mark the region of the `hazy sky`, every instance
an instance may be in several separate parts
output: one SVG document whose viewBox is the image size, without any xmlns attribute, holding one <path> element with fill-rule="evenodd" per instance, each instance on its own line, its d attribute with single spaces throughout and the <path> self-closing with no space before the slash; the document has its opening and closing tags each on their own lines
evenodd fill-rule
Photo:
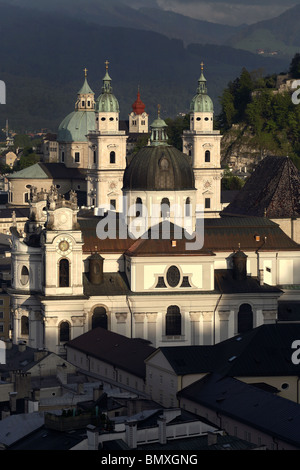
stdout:
<svg viewBox="0 0 300 470">
<path fill-rule="evenodd" d="M 196 18 L 218 23 L 230 24 L 231 25 L 249 24 L 277 16 L 289 8 L 300 2 L 300 0 L 256 0 L 252 1 L 248 0 L 207 0 L 209 1 L 198 0 L 125 0 L 128 4 L 137 5 L 152 6 L 156 3 L 164 9 L 172 11 Z"/>
</svg>

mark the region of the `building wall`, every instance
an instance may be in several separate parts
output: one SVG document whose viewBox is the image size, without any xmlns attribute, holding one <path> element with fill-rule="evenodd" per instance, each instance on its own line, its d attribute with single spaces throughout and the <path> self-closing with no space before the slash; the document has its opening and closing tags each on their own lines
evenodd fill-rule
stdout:
<svg viewBox="0 0 300 470">
<path fill-rule="evenodd" d="M 221 413 L 192 401 L 182 397 L 180 401 L 180 406 L 184 409 L 204 417 L 227 432 L 230 435 L 246 440 L 259 446 L 265 445 L 268 450 L 294 450 L 299 448 L 287 443 L 275 438 L 271 433 L 269 434 L 246 424 L 237 419 L 231 418 Z"/>
<path fill-rule="evenodd" d="M 142 378 L 117 367 L 99 358 L 93 357 L 85 353 L 69 346 L 66 347 L 67 353 L 67 360 L 80 369 L 90 372 L 102 379 L 119 386 L 125 390 L 130 388 L 140 392 L 145 393 L 145 382 Z"/>
<path fill-rule="evenodd" d="M 4 291 L 0 288 L 0 340 L 9 339 L 10 325 L 10 296 Z"/>
<path fill-rule="evenodd" d="M 293 219 L 287 218 L 285 219 L 270 219 L 275 223 L 279 224 L 280 228 L 292 239 L 296 242 L 300 244 L 300 218 Z"/>
</svg>

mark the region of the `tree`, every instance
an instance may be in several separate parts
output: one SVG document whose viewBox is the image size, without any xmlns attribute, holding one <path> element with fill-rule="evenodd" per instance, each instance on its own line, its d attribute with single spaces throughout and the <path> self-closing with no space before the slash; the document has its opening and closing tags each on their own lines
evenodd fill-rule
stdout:
<svg viewBox="0 0 300 470">
<path fill-rule="evenodd" d="M 292 76 L 294 78 L 300 78 L 300 53 L 296 53 L 293 58 L 290 65 L 289 72 Z"/>
<path fill-rule="evenodd" d="M 190 123 L 190 118 L 189 114 L 184 115 L 186 116 L 177 116 L 177 117 L 173 119 L 169 118 L 165 119 L 166 124 L 168 125 L 167 129 L 168 141 L 169 144 L 182 151 L 182 138 L 183 130 L 189 129 Z"/>
</svg>

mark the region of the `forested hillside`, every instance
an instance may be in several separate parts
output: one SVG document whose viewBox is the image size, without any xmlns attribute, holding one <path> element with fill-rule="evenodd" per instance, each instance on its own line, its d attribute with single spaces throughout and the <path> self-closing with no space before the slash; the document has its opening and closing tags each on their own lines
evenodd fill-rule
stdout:
<svg viewBox="0 0 300 470">
<path fill-rule="evenodd" d="M 243 164 L 248 159 L 250 164 L 267 155 L 277 155 L 290 156 L 300 170 L 300 105 L 293 102 L 292 93 L 296 90 L 284 91 L 279 91 L 277 85 L 277 74 L 263 76 L 257 72 L 253 73 L 244 68 L 239 76 L 234 81 L 230 81 L 224 90 L 221 99 L 221 112 L 218 117 L 217 124 L 223 134 L 223 163 L 229 163 L 231 157 L 244 154 Z M 298 53 L 291 62 L 288 79 L 297 79 L 300 75 L 300 56 Z"/>
<path fill-rule="evenodd" d="M 85 22 L 67 17 L 9 5 L 0 2 L 0 29 L 1 37 L 0 60 L 0 79 L 5 81 L 7 90 L 7 105 L 0 105 L 0 128 L 4 128 L 7 117 L 10 127 L 19 132 L 46 128 L 55 132 L 62 119 L 74 109 L 77 91 L 81 88 L 83 80 L 83 68 L 88 67 L 88 80 L 97 97 L 101 91 L 105 59 L 110 61 L 109 69 L 113 82 L 113 89 L 120 103 L 121 119 L 126 119 L 131 111 L 131 105 L 135 101 L 138 84 L 150 121 L 156 117 L 157 103 L 161 104 L 161 112 L 164 117 L 174 117 L 179 113 L 189 112 L 189 104 L 196 91 L 201 61 L 205 62 L 205 74 L 208 84 L 209 93 L 213 100 L 217 113 L 219 103 L 218 99 L 227 83 L 239 74 L 243 65 L 250 70 L 262 68 L 265 73 L 284 71 L 288 63 L 271 58 L 267 59 L 228 47 L 208 45 L 191 45 L 186 47 L 181 40 L 170 39 L 162 34 L 135 29 L 104 26 Z"/>
</svg>

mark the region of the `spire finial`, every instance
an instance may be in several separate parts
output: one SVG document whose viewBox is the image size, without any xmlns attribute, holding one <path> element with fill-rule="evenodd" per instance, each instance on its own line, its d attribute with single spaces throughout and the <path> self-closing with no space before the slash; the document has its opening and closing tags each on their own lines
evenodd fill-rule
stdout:
<svg viewBox="0 0 300 470">
<path fill-rule="evenodd" d="M 87 76 L 88 69 L 86 68 L 84 68 L 85 79 Z"/>
<path fill-rule="evenodd" d="M 109 61 L 107 59 L 105 62 L 106 70 L 108 70 Z"/>
<path fill-rule="evenodd" d="M 157 105 L 158 111 L 158 116 L 160 119 L 160 111 L 161 105 L 159 104 Z"/>
<path fill-rule="evenodd" d="M 201 70 L 203 73 L 204 65 L 203 60 L 200 65 L 201 65 Z"/>
</svg>

